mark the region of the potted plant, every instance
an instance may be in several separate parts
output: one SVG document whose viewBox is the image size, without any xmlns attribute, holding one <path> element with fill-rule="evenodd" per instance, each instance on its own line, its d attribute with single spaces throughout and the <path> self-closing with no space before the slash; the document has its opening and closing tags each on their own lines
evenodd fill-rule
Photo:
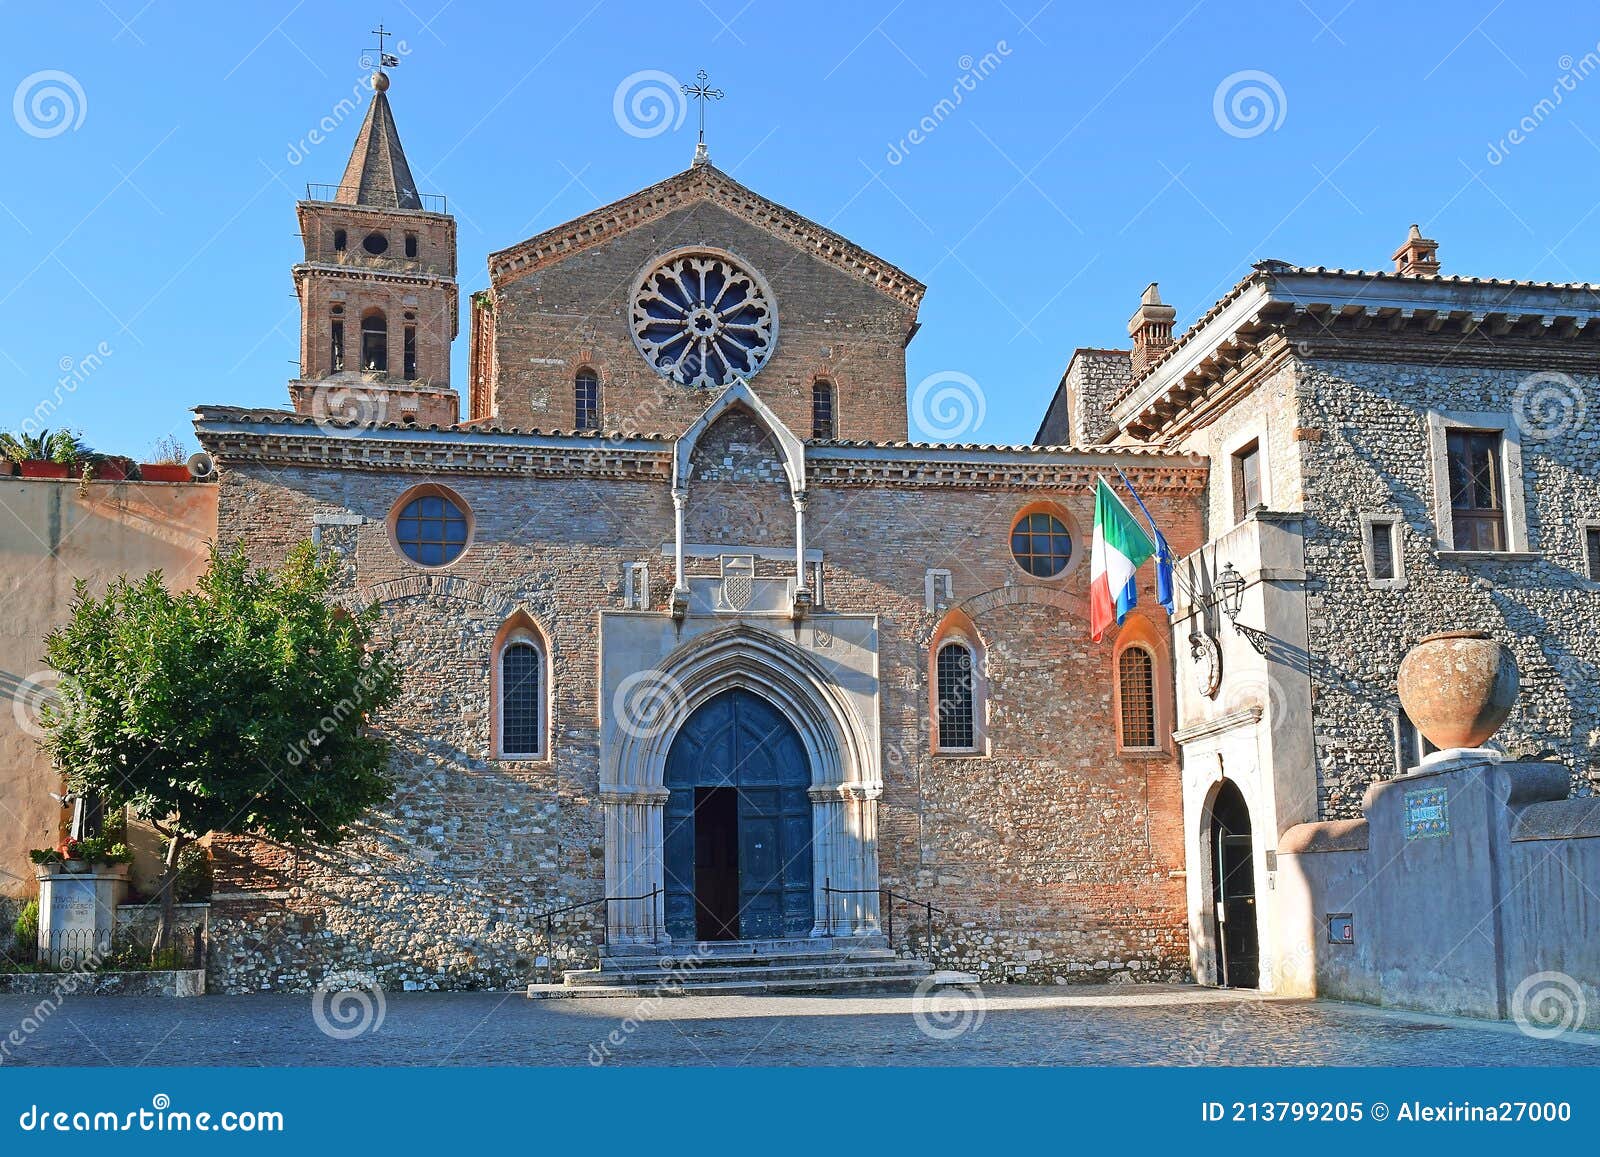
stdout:
<svg viewBox="0 0 1600 1157">
<path fill-rule="evenodd" d="M 136 473 L 136 467 L 131 458 L 119 455 L 97 456 L 92 465 L 94 480 L 116 482 L 128 479 Z M 88 477 L 90 471 L 87 465 L 83 474 Z"/>
<path fill-rule="evenodd" d="M 44 874 L 54 874 L 63 869 L 65 858 L 60 850 L 52 848 L 30 850 L 28 854 L 30 860 L 38 869 L 42 869 Z"/>
<path fill-rule="evenodd" d="M 192 480 L 184 447 L 177 437 L 168 435 L 157 442 L 152 449 L 149 462 L 140 463 L 137 469 L 139 478 L 144 481 L 159 482 L 187 482 Z"/>
<path fill-rule="evenodd" d="M 139 479 L 146 482 L 188 482 L 193 479 L 186 463 L 141 463 L 138 467 Z"/>
<path fill-rule="evenodd" d="M 133 854 L 126 844 L 104 837 L 89 837 L 80 839 L 69 839 L 60 848 L 36 849 L 29 852 L 29 858 L 37 867 L 44 868 L 47 874 L 55 874 L 58 870 L 82 875 L 91 872 L 127 874 L 127 865 L 133 862 Z"/>
<path fill-rule="evenodd" d="M 18 433 L 0 433 L 0 455 L 17 463 L 22 477 L 39 478 L 66 478 L 73 475 L 73 466 L 94 456 L 90 448 L 68 430 L 41 430 L 38 434 Z"/>
</svg>

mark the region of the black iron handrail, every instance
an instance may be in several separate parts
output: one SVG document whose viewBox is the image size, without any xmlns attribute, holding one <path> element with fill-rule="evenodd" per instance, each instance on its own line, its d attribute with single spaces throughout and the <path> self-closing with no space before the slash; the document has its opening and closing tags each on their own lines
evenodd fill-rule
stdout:
<svg viewBox="0 0 1600 1157">
<path fill-rule="evenodd" d="M 921 900 L 894 891 L 889 887 L 857 889 L 840 889 L 831 887 L 831 880 L 825 879 L 823 890 L 827 915 L 826 931 L 828 936 L 834 936 L 834 912 L 831 895 L 879 895 L 886 936 L 891 950 L 895 949 L 894 926 L 894 902 L 898 900 L 909 907 L 922 910 L 928 954 L 933 963 L 939 963 L 935 935 L 935 914 L 941 917 L 947 915 L 946 911 L 925 900 Z"/>
<path fill-rule="evenodd" d="M 664 890 L 660 885 L 647 893 L 633 896 L 605 896 L 564 906 L 529 916 L 530 922 L 544 921 L 545 927 L 545 983 L 553 982 L 554 954 L 553 950 L 554 928 L 554 917 L 599 905 L 605 905 L 605 918 L 602 930 L 602 944 L 610 926 L 609 912 L 611 903 L 649 900 L 649 928 L 651 941 L 656 940 L 656 897 L 662 894 Z"/>
</svg>

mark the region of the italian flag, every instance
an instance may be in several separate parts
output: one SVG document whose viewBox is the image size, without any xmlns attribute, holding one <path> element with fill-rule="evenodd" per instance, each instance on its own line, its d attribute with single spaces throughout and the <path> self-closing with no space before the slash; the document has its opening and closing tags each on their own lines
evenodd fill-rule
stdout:
<svg viewBox="0 0 1600 1157">
<path fill-rule="evenodd" d="M 1103 479 L 1097 479 L 1097 487 L 1091 564 L 1090 607 L 1091 636 L 1098 643 L 1114 621 L 1119 626 L 1136 600 L 1135 575 L 1137 568 L 1156 552 L 1155 544 Z"/>
</svg>

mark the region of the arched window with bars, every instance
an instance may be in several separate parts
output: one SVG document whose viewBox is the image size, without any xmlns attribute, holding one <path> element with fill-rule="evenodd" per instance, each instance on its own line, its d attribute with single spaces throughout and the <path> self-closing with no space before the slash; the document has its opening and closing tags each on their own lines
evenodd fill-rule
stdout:
<svg viewBox="0 0 1600 1157">
<path fill-rule="evenodd" d="M 598 373 L 592 369 L 585 367 L 577 372 L 574 385 L 575 403 L 574 428 L 578 430 L 597 430 L 600 426 L 600 381 Z"/>
<path fill-rule="evenodd" d="M 493 690 L 494 751 L 496 758 L 511 760 L 541 760 L 548 757 L 549 712 L 548 653 L 541 633 L 527 616 L 519 612 L 502 627 L 497 636 L 494 649 Z"/>
<path fill-rule="evenodd" d="M 812 398 L 812 437 L 816 439 L 831 439 L 837 437 L 835 388 L 830 381 L 819 379 L 813 383 Z"/>
<path fill-rule="evenodd" d="M 1118 656 L 1119 720 L 1122 747 L 1129 749 L 1154 749 L 1158 747 L 1158 720 L 1155 677 L 1156 667 L 1154 654 L 1143 645 L 1135 644 L 1123 649 Z"/>
</svg>

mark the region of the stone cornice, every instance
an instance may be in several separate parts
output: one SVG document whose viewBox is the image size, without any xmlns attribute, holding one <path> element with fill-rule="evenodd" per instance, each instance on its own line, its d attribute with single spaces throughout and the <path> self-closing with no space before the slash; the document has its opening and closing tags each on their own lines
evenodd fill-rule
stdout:
<svg viewBox="0 0 1600 1157">
<path fill-rule="evenodd" d="M 706 200 L 858 278 L 915 311 L 927 288 L 909 275 L 830 230 L 750 190 L 711 165 L 702 163 L 641 191 L 489 256 L 490 277 L 494 286 L 556 263 L 624 232 Z"/>
<path fill-rule="evenodd" d="M 1279 349 L 1299 356 L 1539 369 L 1591 367 L 1600 348 L 1600 295 L 1596 286 L 1438 277 L 1415 277 L 1295 267 L 1267 261 L 1239 283 L 1186 332 L 1144 376 L 1129 384 L 1114 404 L 1113 417 L 1120 428 L 1137 438 L 1169 437 L 1194 424 L 1201 407 L 1219 407 L 1256 365 Z"/>
<path fill-rule="evenodd" d="M 634 437 L 385 425 L 368 429 L 319 426 L 312 418 L 285 412 L 202 406 L 196 410 L 196 431 L 203 447 L 226 468 L 248 463 L 284 468 L 598 478 L 653 481 L 672 485 L 674 441 L 660 437 Z M 1092 491 L 1098 479 L 1122 469 L 1143 495 L 1196 494 L 1204 490 L 1208 464 L 1201 456 L 1140 451 L 1075 451 L 1056 448 L 834 444 L 812 444 L 804 448 L 810 487 L 853 486 Z"/>
<path fill-rule="evenodd" d="M 1189 727 L 1175 730 L 1171 737 L 1181 745 L 1222 734 L 1239 728 L 1256 725 L 1263 716 L 1263 709 L 1258 705 L 1252 705 L 1215 718 L 1201 721 Z"/>
<path fill-rule="evenodd" d="M 957 451 L 929 451 L 918 457 L 894 457 L 833 455 L 808 457 L 808 469 L 814 486 L 884 486 L 994 489 L 1001 488 L 1093 492 L 1100 477 L 1112 475 L 1119 466 L 1142 495 L 1203 493 L 1210 468 L 1204 458 L 1179 454 L 1153 461 L 1134 456 L 1113 463 L 1100 453 L 1041 455 L 1020 451 L 969 456 Z"/>
<path fill-rule="evenodd" d="M 324 280 L 342 280 L 366 282 L 397 282 L 434 288 L 455 289 L 458 281 L 453 277 L 423 272 L 414 272 L 318 262 L 302 262 L 293 267 L 292 272 L 297 284 L 308 275 L 314 273 Z"/>
</svg>

